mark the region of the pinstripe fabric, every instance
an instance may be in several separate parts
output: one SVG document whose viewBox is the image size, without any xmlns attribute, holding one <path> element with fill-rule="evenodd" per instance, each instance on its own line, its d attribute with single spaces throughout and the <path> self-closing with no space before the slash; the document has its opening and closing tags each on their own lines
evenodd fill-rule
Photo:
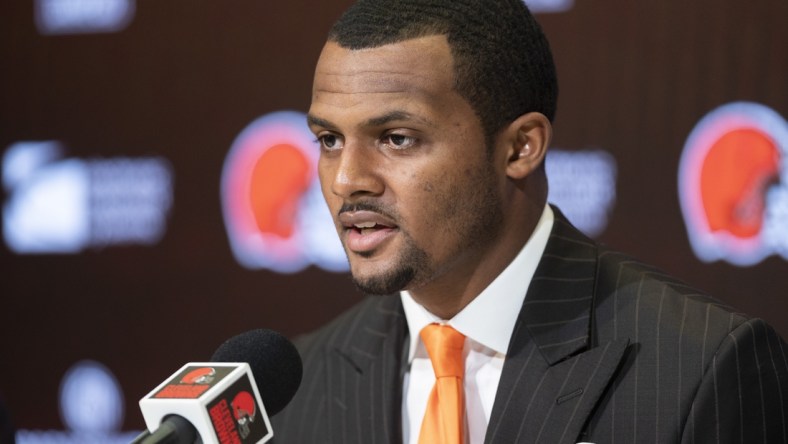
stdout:
<svg viewBox="0 0 788 444">
<path fill-rule="evenodd" d="M 788 346 L 765 322 L 744 316 L 672 278 L 617 253 L 606 250 L 578 233 L 555 208 L 556 222 L 515 327 L 485 441 L 489 443 L 572 443 L 580 441 L 607 443 L 788 443 Z M 276 443 L 378 443 L 401 442 L 400 426 L 402 365 L 407 329 L 398 295 L 369 298 L 327 326 L 297 342 L 306 366 L 303 383 L 292 403 L 273 420 Z"/>
<path fill-rule="evenodd" d="M 377 444 L 401 442 L 401 365 L 406 335 L 406 325 L 399 298 L 391 296 L 367 299 L 325 327 L 320 332 L 296 341 L 304 363 L 304 379 L 295 397 L 288 407 L 273 419 L 276 443 L 373 443 Z"/>
</svg>

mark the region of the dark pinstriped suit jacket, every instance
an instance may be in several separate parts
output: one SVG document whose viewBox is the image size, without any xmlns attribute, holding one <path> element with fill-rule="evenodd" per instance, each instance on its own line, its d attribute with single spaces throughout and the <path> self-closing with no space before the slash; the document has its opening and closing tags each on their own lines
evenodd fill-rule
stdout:
<svg viewBox="0 0 788 444">
<path fill-rule="evenodd" d="M 604 248 L 582 235 L 557 211 L 555 225 L 517 321 L 503 370 L 485 441 L 489 443 L 574 443 L 580 441 L 603 443 L 788 443 L 788 345 L 762 320 L 748 318 L 664 274 Z M 274 419 L 275 443 L 401 443 L 401 386 L 407 327 L 398 295 L 369 298 L 325 327 L 298 342 L 305 366 L 304 380 L 293 402 Z"/>
</svg>

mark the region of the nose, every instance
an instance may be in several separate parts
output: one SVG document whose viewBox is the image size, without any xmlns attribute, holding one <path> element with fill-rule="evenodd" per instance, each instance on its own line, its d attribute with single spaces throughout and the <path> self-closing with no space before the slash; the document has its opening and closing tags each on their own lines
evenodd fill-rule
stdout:
<svg viewBox="0 0 788 444">
<path fill-rule="evenodd" d="M 324 190 L 328 184 L 330 192 L 346 201 L 361 197 L 379 195 L 383 193 L 384 185 L 382 180 L 378 173 L 375 149 L 356 143 L 347 143 L 338 153 L 324 154 L 320 156 L 319 167 L 320 177 Z"/>
</svg>

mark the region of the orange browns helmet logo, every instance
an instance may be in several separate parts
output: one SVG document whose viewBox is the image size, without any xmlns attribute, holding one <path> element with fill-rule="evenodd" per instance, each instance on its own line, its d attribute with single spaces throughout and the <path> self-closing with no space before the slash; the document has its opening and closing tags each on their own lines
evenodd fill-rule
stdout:
<svg viewBox="0 0 788 444">
<path fill-rule="evenodd" d="M 239 432 L 244 439 L 248 437 L 251 432 L 250 427 L 250 423 L 254 422 L 256 414 L 256 407 L 254 398 L 249 392 L 241 391 L 234 398 L 231 403 L 234 417 L 238 425 Z"/>
<path fill-rule="evenodd" d="M 184 376 L 181 380 L 181 383 L 188 384 L 210 384 L 215 377 L 216 372 L 214 368 L 210 367 L 202 367 L 191 371 Z"/>
<path fill-rule="evenodd" d="M 332 271 L 346 271 L 348 267 L 346 257 L 336 234 L 332 220 L 322 196 L 316 174 L 319 151 L 313 136 L 308 128 L 305 115 L 299 112 L 283 111 L 266 115 L 252 122 L 235 140 L 226 158 L 222 172 L 221 189 L 224 219 L 231 248 L 239 264 L 251 269 L 265 268 L 284 273 L 296 272 L 311 264 Z"/>
<path fill-rule="evenodd" d="M 759 104 L 747 102 L 735 102 L 717 108 L 700 120 L 687 139 L 679 165 L 679 194 L 682 210 L 691 244 L 697 256 L 704 261 L 725 260 L 736 265 L 752 265 L 773 254 L 779 254 L 788 259 L 788 123 L 774 110 Z"/>
</svg>

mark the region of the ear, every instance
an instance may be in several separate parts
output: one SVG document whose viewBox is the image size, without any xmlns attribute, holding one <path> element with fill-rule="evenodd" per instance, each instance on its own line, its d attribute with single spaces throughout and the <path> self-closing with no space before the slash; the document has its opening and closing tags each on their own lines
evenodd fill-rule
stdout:
<svg viewBox="0 0 788 444">
<path fill-rule="evenodd" d="M 506 153 L 506 175 L 513 179 L 522 179 L 526 177 L 539 167 L 543 162 L 552 138 L 552 127 L 546 116 L 537 112 L 533 112 L 522 115 L 511 123 L 501 134 L 499 141 Z"/>
</svg>

